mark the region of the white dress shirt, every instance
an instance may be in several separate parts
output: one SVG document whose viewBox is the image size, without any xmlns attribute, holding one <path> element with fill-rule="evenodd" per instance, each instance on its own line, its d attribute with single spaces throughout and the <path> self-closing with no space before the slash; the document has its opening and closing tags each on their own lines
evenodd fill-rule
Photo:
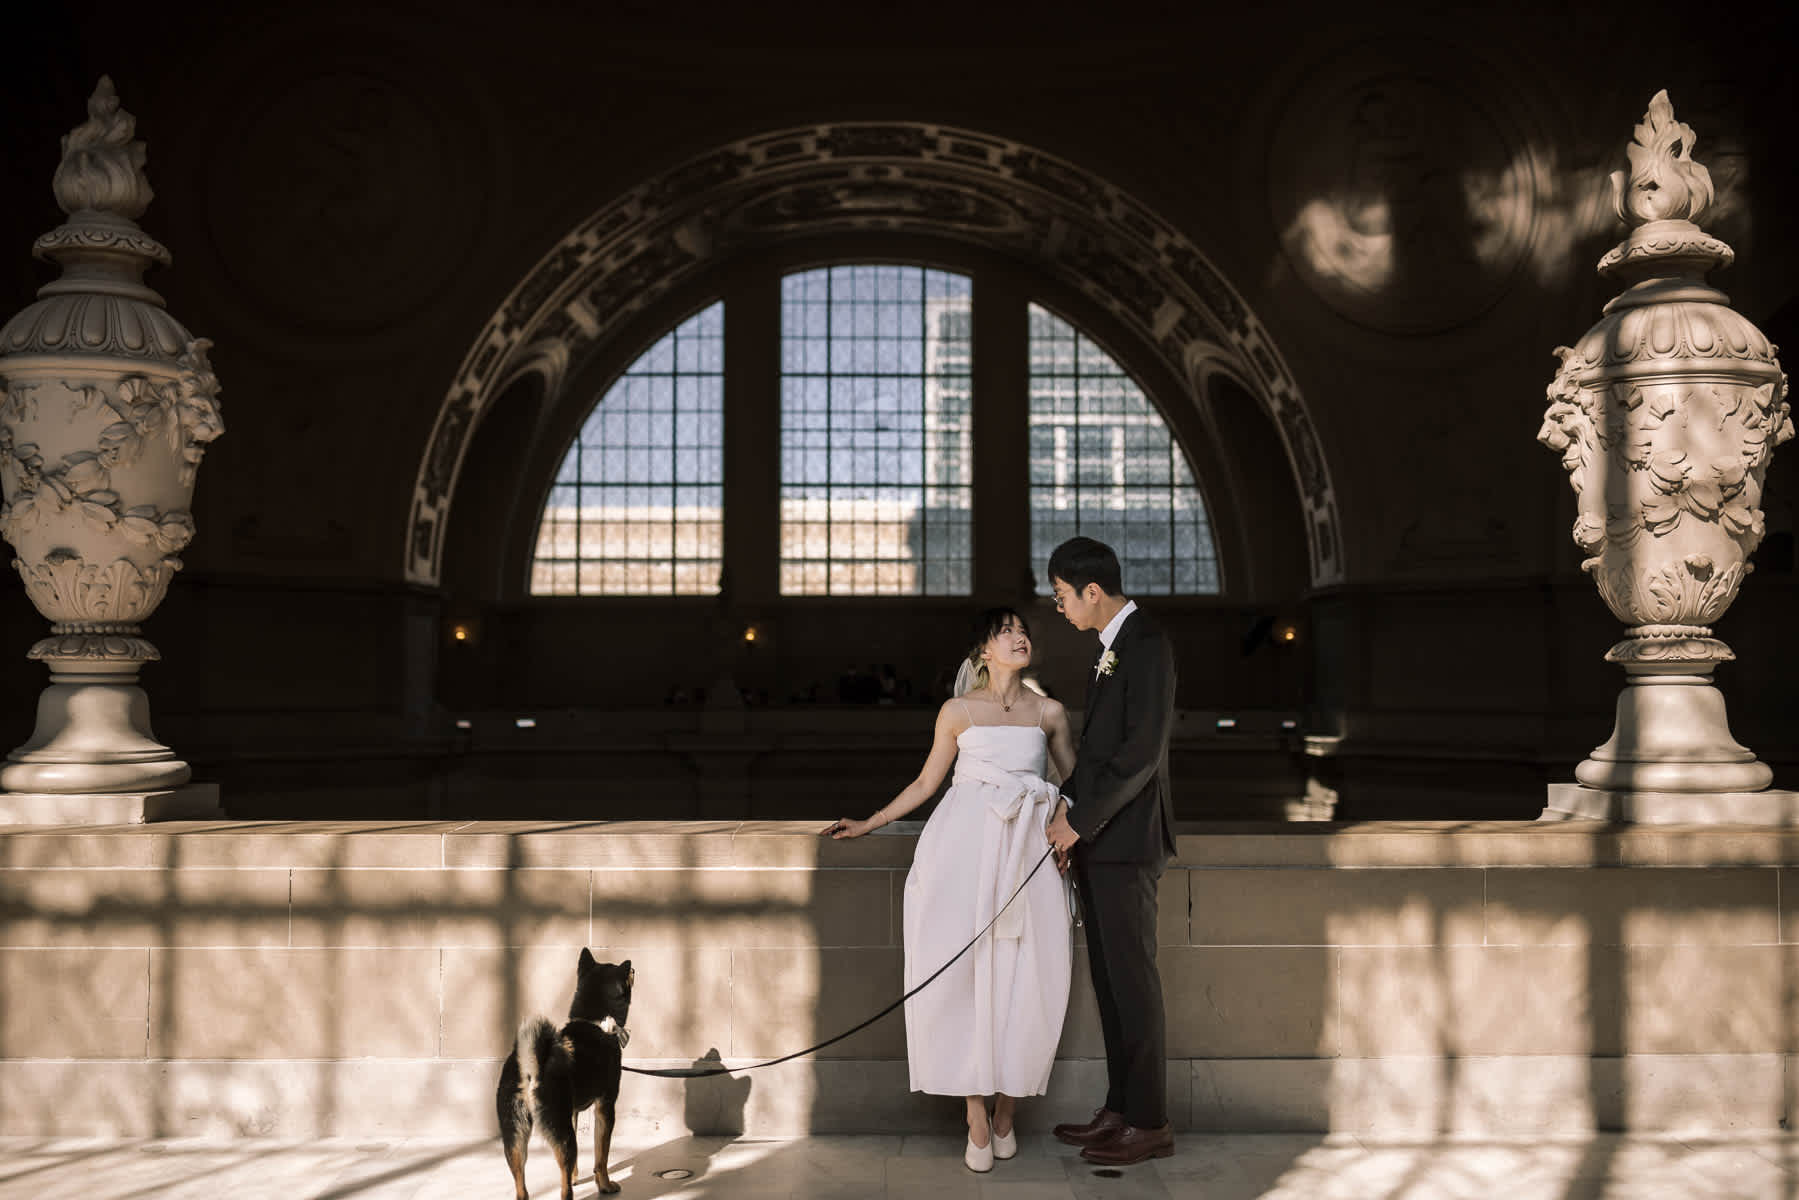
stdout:
<svg viewBox="0 0 1799 1200">
<path fill-rule="evenodd" d="M 1126 605 L 1116 614 L 1100 633 L 1100 638 L 1102 645 L 1102 652 L 1110 650 L 1124 622 L 1137 608 L 1135 601 L 1127 601 Z"/>
</svg>

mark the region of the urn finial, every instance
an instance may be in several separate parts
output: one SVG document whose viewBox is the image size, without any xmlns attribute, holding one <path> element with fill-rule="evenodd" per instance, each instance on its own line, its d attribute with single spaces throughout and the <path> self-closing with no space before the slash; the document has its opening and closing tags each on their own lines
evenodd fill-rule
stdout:
<svg viewBox="0 0 1799 1200">
<path fill-rule="evenodd" d="M 134 220 L 146 211 L 154 195 L 144 170 L 147 154 L 145 143 L 135 139 L 135 117 L 122 109 L 110 76 L 102 76 L 87 104 L 88 119 L 61 139 L 63 157 L 54 174 L 53 189 L 60 208 L 68 214 L 99 211 Z"/>
<path fill-rule="evenodd" d="M 1633 141 L 1627 148 L 1631 172 L 1615 171 L 1611 175 L 1616 213 L 1632 228 L 1654 221 L 1684 220 L 1696 223 L 1715 197 L 1708 168 L 1691 157 L 1696 138 L 1692 128 L 1677 120 L 1665 88 L 1652 98 L 1642 123 L 1635 127 Z"/>
<path fill-rule="evenodd" d="M 162 298 L 140 281 L 151 263 L 170 264 L 169 251 L 136 224 L 155 196 L 144 171 L 147 154 L 145 143 L 135 138 L 135 117 L 122 109 L 110 76 L 102 76 L 87 103 L 88 119 L 60 139 L 63 156 L 53 176 L 53 192 L 67 219 L 63 225 L 39 237 L 33 245 L 34 256 L 61 264 L 64 275 L 40 288 L 39 296 L 87 293 L 105 279 L 104 291 L 162 306 Z M 25 347 L 15 339 L 4 344 L 5 352 L 17 352 Z"/>
<path fill-rule="evenodd" d="M 1708 270 L 1734 262 L 1734 252 L 1725 242 L 1705 232 L 1696 222 L 1716 198 L 1709 170 L 1691 156 L 1697 138 L 1690 126 L 1677 120 L 1666 89 L 1656 92 L 1627 149 L 1630 170 L 1611 173 L 1614 212 L 1629 226 L 1629 236 L 1600 260 L 1599 273 L 1629 284 L 1656 277 L 1703 278 Z"/>
</svg>

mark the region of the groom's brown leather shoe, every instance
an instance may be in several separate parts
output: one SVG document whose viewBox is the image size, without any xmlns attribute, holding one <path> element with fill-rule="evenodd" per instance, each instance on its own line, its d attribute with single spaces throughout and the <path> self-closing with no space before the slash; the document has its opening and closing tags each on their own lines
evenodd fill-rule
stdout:
<svg viewBox="0 0 1799 1200">
<path fill-rule="evenodd" d="M 1120 1127 L 1109 1139 L 1085 1146 L 1081 1154 L 1083 1160 L 1100 1165 L 1123 1166 L 1135 1164 L 1150 1158 L 1168 1157 L 1173 1154 L 1174 1146 L 1171 1123 L 1154 1129 L 1143 1129 L 1127 1125 Z"/>
<path fill-rule="evenodd" d="M 1120 1129 L 1126 1127 L 1123 1114 L 1102 1107 L 1095 1110 L 1092 1121 L 1080 1124 L 1066 1123 L 1056 1125 L 1053 1130 L 1054 1136 L 1066 1144 L 1085 1147 L 1107 1140 Z"/>
</svg>

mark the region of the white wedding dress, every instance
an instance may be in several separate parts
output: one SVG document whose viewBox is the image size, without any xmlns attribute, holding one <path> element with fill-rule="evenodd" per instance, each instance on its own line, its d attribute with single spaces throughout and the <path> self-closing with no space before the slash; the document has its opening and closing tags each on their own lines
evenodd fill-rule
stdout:
<svg viewBox="0 0 1799 1200">
<path fill-rule="evenodd" d="M 940 1095 L 1037 1095 L 1045 1091 L 1062 1027 L 1070 988 L 1071 934 L 1066 885 L 1052 861 L 1045 863 L 991 931 L 905 1007 L 911 1090 Z M 1047 734 L 1037 725 L 975 725 L 960 734 L 954 779 L 920 835 L 904 894 L 905 988 L 909 991 L 930 976 L 982 929 L 1049 848 L 1045 831 L 1058 791 L 1043 778 L 1047 762 Z"/>
</svg>

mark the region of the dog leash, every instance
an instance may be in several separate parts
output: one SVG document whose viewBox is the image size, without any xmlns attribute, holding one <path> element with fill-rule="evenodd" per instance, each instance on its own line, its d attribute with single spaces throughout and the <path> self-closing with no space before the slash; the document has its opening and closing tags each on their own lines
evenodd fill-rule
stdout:
<svg viewBox="0 0 1799 1200">
<path fill-rule="evenodd" d="M 696 1078 L 741 1073 L 775 1065 L 808 1055 L 845 1039 L 878 1021 L 894 1011 L 933 982 L 987 934 L 1009 906 L 1054 853 L 1053 845 L 1039 860 L 989 922 L 962 948 L 930 976 L 882 1010 L 851 1028 L 813 1046 L 774 1059 L 734 1068 L 721 1064 L 717 1066 L 655 1069 L 622 1066 L 623 1071 L 642 1075 L 669 1078 Z"/>
</svg>

